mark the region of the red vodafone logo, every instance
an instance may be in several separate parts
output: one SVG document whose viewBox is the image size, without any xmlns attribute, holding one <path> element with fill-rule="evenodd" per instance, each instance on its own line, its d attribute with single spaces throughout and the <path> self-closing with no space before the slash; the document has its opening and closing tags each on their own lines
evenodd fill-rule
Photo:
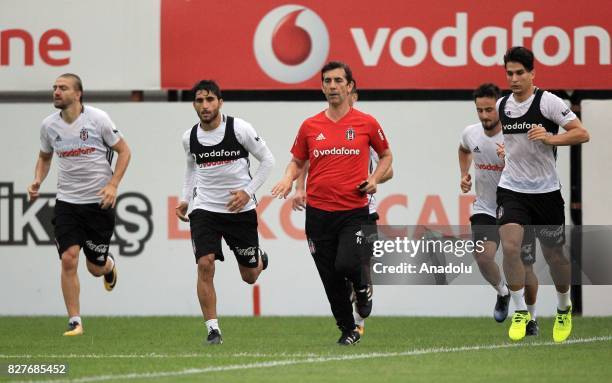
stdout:
<svg viewBox="0 0 612 383">
<path fill-rule="evenodd" d="M 279 82 L 290 84 L 299 83 L 307 80 L 317 73 L 326 61 L 329 51 L 329 34 L 323 21 L 315 12 L 303 6 L 290 4 L 278 7 L 268 12 L 260 22 L 255 32 L 253 46 L 256 59 L 262 70 L 270 77 Z"/>
</svg>

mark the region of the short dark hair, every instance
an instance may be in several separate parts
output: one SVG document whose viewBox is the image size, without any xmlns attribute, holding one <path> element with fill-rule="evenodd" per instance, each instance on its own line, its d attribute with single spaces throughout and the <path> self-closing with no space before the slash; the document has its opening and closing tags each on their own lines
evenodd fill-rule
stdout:
<svg viewBox="0 0 612 383">
<path fill-rule="evenodd" d="M 61 75 L 60 74 L 59 78 L 69 78 L 73 80 L 77 90 L 81 92 L 81 97 L 79 98 L 79 102 L 82 103 L 83 99 L 83 86 L 81 78 L 77 75 L 73 73 L 65 73 Z"/>
<path fill-rule="evenodd" d="M 519 63 L 523 65 L 527 71 L 531 72 L 534 67 L 534 55 L 532 51 L 524 47 L 520 46 L 516 46 L 509 49 L 504 56 L 504 67 L 509 62 L 515 62 Z"/>
<path fill-rule="evenodd" d="M 345 78 L 350 85 L 351 82 L 355 83 L 352 75 L 352 71 L 348 65 L 348 64 L 338 61 L 329 61 L 321 70 L 321 81 L 325 80 L 324 79 L 324 73 L 325 73 L 332 70 L 340 68 L 344 69 L 345 73 Z"/>
<path fill-rule="evenodd" d="M 473 99 L 476 100 L 477 98 L 486 97 L 493 98 L 496 100 L 500 98 L 501 94 L 500 88 L 494 84 L 490 83 L 482 83 L 478 88 L 474 90 L 473 95 Z"/>
<path fill-rule="evenodd" d="M 215 81 L 211 80 L 201 80 L 194 85 L 192 89 L 193 94 L 195 100 L 195 97 L 198 91 L 202 91 L 204 90 L 215 95 L 219 99 L 223 99 L 220 87 Z"/>
<path fill-rule="evenodd" d="M 356 82 L 355 78 L 354 80 L 353 78 L 353 87 L 351 93 L 356 94 L 358 93 Z"/>
</svg>

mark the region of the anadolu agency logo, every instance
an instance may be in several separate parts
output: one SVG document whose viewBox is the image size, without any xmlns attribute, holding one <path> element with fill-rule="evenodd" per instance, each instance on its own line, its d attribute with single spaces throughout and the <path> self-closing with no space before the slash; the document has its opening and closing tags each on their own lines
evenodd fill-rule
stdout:
<svg viewBox="0 0 612 383">
<path fill-rule="evenodd" d="M 291 4 L 277 7 L 266 14 L 257 27 L 254 37 L 254 51 L 257 62 L 265 73 L 275 80 L 289 84 L 299 83 L 309 79 L 318 72 L 325 62 L 329 52 L 329 34 L 323 21 L 315 12 L 303 6 Z"/>
</svg>

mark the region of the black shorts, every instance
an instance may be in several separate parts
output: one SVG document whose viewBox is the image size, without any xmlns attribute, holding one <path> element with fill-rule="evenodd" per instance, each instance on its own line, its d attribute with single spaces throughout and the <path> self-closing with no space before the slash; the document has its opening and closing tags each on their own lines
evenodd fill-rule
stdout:
<svg viewBox="0 0 612 383">
<path fill-rule="evenodd" d="M 488 241 L 495 242 L 496 246 L 499 246 L 500 241 L 499 232 L 499 228 L 496 221 L 495 217 L 482 213 L 471 215 L 470 220 L 471 224 L 472 238 L 474 242 L 479 241 Z"/>
<path fill-rule="evenodd" d="M 196 263 L 200 257 L 210 254 L 215 254 L 215 259 L 224 261 L 221 238 L 224 238 L 227 245 L 233 251 L 238 263 L 246 267 L 253 268 L 258 267 L 259 253 L 259 246 L 257 213 L 255 209 L 238 213 L 218 213 L 200 209 L 196 209 L 189 214 L 192 242 Z"/>
<path fill-rule="evenodd" d="M 565 227 L 564 202 L 560 190 L 544 193 L 533 194 L 516 192 L 498 186 L 497 191 L 497 223 L 500 225 L 511 223 L 519 224 L 524 226 L 531 225 L 535 228 L 536 235 L 544 246 L 551 247 L 562 246 L 565 242 Z"/>
<path fill-rule="evenodd" d="M 104 266 L 107 258 L 110 242 L 114 231 L 115 223 L 115 209 L 102 209 L 98 203 L 84 204 L 75 204 L 57 200 L 54 209 L 54 217 L 52 221 L 54 228 L 56 245 L 61 259 L 62 254 L 71 246 L 77 245 L 83 248 L 85 254 L 88 261 L 99 266 Z"/>
<path fill-rule="evenodd" d="M 480 214 L 475 214 L 470 217 L 472 234 L 472 238 L 474 242 L 479 241 L 488 241 L 495 242 L 497 248 L 499 246 L 500 240 L 499 231 L 499 227 L 495 218 L 487 214 L 479 213 Z M 536 250 L 535 245 L 536 241 L 535 232 L 532 227 L 526 227 L 521 248 L 521 259 L 524 265 L 531 265 L 535 263 Z"/>
</svg>

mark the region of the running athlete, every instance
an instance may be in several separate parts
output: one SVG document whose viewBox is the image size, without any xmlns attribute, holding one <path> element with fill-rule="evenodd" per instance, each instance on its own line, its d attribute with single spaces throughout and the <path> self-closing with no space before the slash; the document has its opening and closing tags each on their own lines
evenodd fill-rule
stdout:
<svg viewBox="0 0 612 383">
<path fill-rule="evenodd" d="M 264 141 L 250 124 L 244 120 L 220 113 L 223 102 L 220 88 L 214 81 L 204 80 L 197 83 L 192 90 L 195 96 L 193 105 L 200 121 L 184 133 L 182 140 L 187 162 L 183 188 L 182 199 L 176 209 L 176 216 L 184 222 L 190 222 L 193 250 L 198 267 L 197 294 L 207 329 L 206 343 L 220 345 L 223 341 L 216 310 L 216 294 L 214 286 L 215 260 L 224 261 L 221 240 L 222 236 L 235 255 L 243 282 L 254 284 L 262 271 L 268 267 L 268 256 L 259 246 L 255 193 L 268 177 L 274 164 L 274 158 Z M 249 171 L 249 153 L 261 162 L 253 178 Z M 187 217 L 189 202 L 193 202 L 191 212 Z"/>
<path fill-rule="evenodd" d="M 503 267 L 513 301 L 516 307 L 508 333 L 511 340 L 522 340 L 526 334 L 526 324 L 531 320 L 524 297 L 524 268 L 519 256 L 525 225 L 536 225 L 536 235 L 539 239 L 544 257 L 549 265 L 551 275 L 557 291 L 557 313 L 553 328 L 553 338 L 555 342 L 562 342 L 568 338 L 572 329 L 572 309 L 570 297 L 570 264 L 563 254 L 563 245 L 565 241 L 564 224 L 564 203 L 560 190 L 561 186 L 556 169 L 556 146 L 580 144 L 589 141 L 589 134 L 580 121 L 562 100 L 551 93 L 535 87 L 533 83 L 535 75 L 533 52 L 523 47 L 513 47 L 508 50 L 504 57 L 506 77 L 512 93 L 498 100 L 497 106 L 504 136 L 505 164 L 497 191 L 497 217 L 504 256 Z M 560 126 L 566 130 L 566 134 L 557 134 Z"/>
<path fill-rule="evenodd" d="M 484 241 L 484 251 L 473 253 L 482 275 L 498 293 L 493 315 L 496 322 L 502 322 L 507 318 L 510 294 L 498 266 L 495 262 L 495 257 L 499 244 L 499 232 L 496 222 L 496 190 L 504 165 L 504 160 L 499 158 L 497 151 L 503 144 L 501 126 L 496 107 L 496 101 L 502 94 L 496 85 L 488 83 L 482 85 L 473 92 L 474 100 L 480 122 L 466 127 L 462 133 L 458 153 L 461 172 L 461 189 L 465 194 L 472 189 L 472 181 L 469 172 L 472 161 L 474 161 L 476 198 L 473 205 L 473 214 L 471 218 L 473 241 Z M 539 328 L 536 319 L 535 301 L 537 296 L 538 282 L 532 266 L 535 261 L 535 238 L 532 231 L 528 231 L 531 235 L 525 237 L 522 246 L 521 258 L 525 267 L 526 298 L 527 306 L 532 317 L 527 326 L 527 335 L 537 335 Z"/>
<path fill-rule="evenodd" d="M 370 314 L 372 306 L 371 292 L 366 279 L 362 274 L 361 260 L 364 252 L 369 250 L 362 228 L 368 221 L 368 194 L 376 193 L 377 185 L 391 166 L 392 155 L 382 128 L 373 117 L 351 107 L 349 103 L 350 93 L 353 86 L 352 72 L 346 63 L 330 62 L 321 69 L 322 90 L 328 101 L 328 109 L 304 121 L 299 131 L 291 151 L 293 155 L 282 180 L 272 188 L 272 195 L 285 199 L 292 189 L 293 182 L 303 170 L 306 161 L 310 162 L 305 226 L 308 243 L 338 326 L 342 333 L 337 343 L 344 345 L 356 344 L 361 338 L 356 329 L 351 302 L 345 279 L 351 281 L 357 293 L 357 305 L 360 315 L 365 318 Z M 378 166 L 372 174 L 368 176 L 369 149 L 371 145 L 380 157 Z"/>
<path fill-rule="evenodd" d="M 292 206 L 294 211 L 301 211 L 306 208 L 306 177 L 308 172 L 309 164 L 310 163 L 306 162 L 304 169 L 296 181 L 296 189 L 292 198 Z M 369 208 L 368 225 L 363 227 L 365 231 L 372 231 L 365 235 L 371 245 L 377 238 L 377 234 L 376 227 L 379 216 L 377 212 L 376 196 L 372 193 L 369 197 Z M 347 281 L 349 289 L 351 293 L 351 300 L 354 305 L 353 315 L 356 325 L 356 330 L 362 337 L 365 332 L 365 318 L 359 314 L 360 309 L 357 305 L 354 288 L 351 282 Z M 372 292 L 371 269 L 371 264 L 372 252 L 365 252 L 362 257 L 362 270 L 369 286 L 370 292 Z M 378 164 L 379 158 L 374 149 L 370 147 L 370 154 L 369 173 L 371 174 Z M 350 106 L 352 107 L 358 99 L 358 95 L 356 82 L 353 78 L 353 87 L 350 94 Z M 389 180 L 393 177 L 393 169 L 390 167 L 388 171 L 379 182 L 383 183 Z"/>
<path fill-rule="evenodd" d="M 67 331 L 62 335 L 70 336 L 83 335 L 83 325 L 80 313 L 80 285 L 77 272 L 80 249 L 84 250 L 88 271 L 95 277 L 103 276 L 104 286 L 107 291 L 113 291 L 117 281 L 117 270 L 113 256 L 109 254 L 109 246 L 115 225 L 115 205 L 118 186 L 127 168 L 131 155 L 130 149 L 105 111 L 82 104 L 83 90 L 82 82 L 78 75 L 67 73 L 58 77 L 53 86 L 53 99 L 54 107 L 61 110 L 43 119 L 40 135 L 41 145 L 33 182 L 28 188 L 30 202 L 39 197 L 40 186 L 48 174 L 54 151 L 58 158 L 58 172 L 57 195 L 53 221 L 56 243 L 62 267 L 61 276 L 62 291 L 69 318 Z M 118 156 L 114 171 L 111 166 L 115 150 Z"/>
</svg>

